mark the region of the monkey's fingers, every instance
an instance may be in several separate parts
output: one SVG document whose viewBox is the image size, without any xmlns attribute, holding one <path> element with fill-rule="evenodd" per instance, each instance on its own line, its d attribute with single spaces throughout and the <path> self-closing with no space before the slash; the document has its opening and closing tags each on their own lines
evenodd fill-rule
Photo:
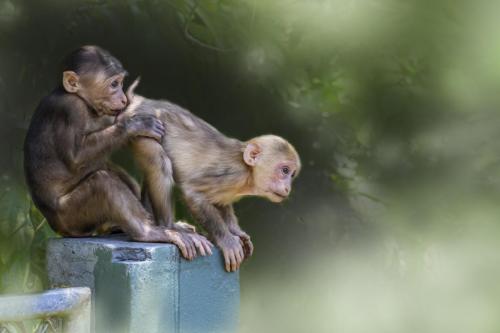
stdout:
<svg viewBox="0 0 500 333">
<path fill-rule="evenodd" d="M 239 253 L 240 249 L 242 252 L 244 249 L 244 247 L 245 245 L 243 240 L 239 238 L 239 246 L 237 250 Z"/>
<path fill-rule="evenodd" d="M 241 263 L 243 263 L 243 261 L 247 258 L 246 253 L 245 247 L 241 247 L 240 252 L 241 259 Z"/>
<path fill-rule="evenodd" d="M 181 251 L 182 254 L 184 258 L 188 260 L 192 260 L 193 259 L 193 255 L 191 247 L 188 239 L 185 238 L 181 233 L 174 231 L 170 231 L 170 233 L 175 235 L 173 243 L 177 245 Z M 182 249 L 181 247 L 179 244 L 182 244 Z"/>
<path fill-rule="evenodd" d="M 225 270 L 228 272 L 230 272 L 231 266 L 230 268 L 231 263 L 229 257 L 229 253 L 225 250 L 223 248 L 223 253 L 225 265 Z"/>
<path fill-rule="evenodd" d="M 193 234 L 193 235 L 198 241 L 201 247 L 201 249 L 199 248 L 200 253 L 206 253 L 201 255 L 212 255 L 212 250 L 213 244 L 207 239 L 203 236 L 198 234 Z"/>
<path fill-rule="evenodd" d="M 231 249 L 229 255 L 230 263 L 230 267 L 231 271 L 236 271 L 238 266 L 236 256 L 236 252 L 232 250 Z"/>
<path fill-rule="evenodd" d="M 159 141 L 162 139 L 165 134 L 165 129 L 162 123 L 161 122 L 159 123 L 155 123 L 153 127 L 153 131 L 155 135 L 155 137 L 154 138 Z"/>
<path fill-rule="evenodd" d="M 225 268 L 227 272 L 229 272 L 236 271 L 237 267 L 237 262 L 234 250 L 230 249 L 223 249 L 223 251 L 225 262 Z"/>
<path fill-rule="evenodd" d="M 207 241 L 209 240 L 206 240 L 206 239 L 201 241 L 203 248 L 204 246 L 205 251 L 209 256 L 213 254 L 212 250 L 212 246 L 208 244 L 212 244 Z"/>
<path fill-rule="evenodd" d="M 244 241 L 245 257 L 246 258 L 247 258 L 253 255 L 254 247 L 252 242 L 249 237 L 248 239 Z"/>
<path fill-rule="evenodd" d="M 169 232 L 170 241 L 178 247 L 183 257 L 187 259 L 189 258 L 189 253 L 185 243 L 183 241 L 181 237 L 177 234 L 178 235 L 173 235 L 170 233 Z"/>
<path fill-rule="evenodd" d="M 186 245 L 189 255 L 189 260 L 191 260 L 195 258 L 196 256 L 196 248 L 195 243 L 194 243 L 192 238 L 185 234 L 182 234 L 183 238 L 185 241 Z"/>
<path fill-rule="evenodd" d="M 154 126 L 156 130 L 157 130 L 164 135 L 165 133 L 165 127 L 163 123 L 164 122 L 160 122 L 162 121 L 156 119 L 154 123 Z"/>
<path fill-rule="evenodd" d="M 243 232 L 240 232 L 238 236 L 243 240 L 245 241 L 250 240 L 250 236 L 247 234 Z"/>
<path fill-rule="evenodd" d="M 241 248 L 240 248 L 235 251 L 236 266 L 235 270 L 239 269 L 240 266 L 243 261 L 244 257 L 243 249 Z"/>
<path fill-rule="evenodd" d="M 200 234 L 195 233 L 197 234 L 196 235 L 202 242 L 203 243 L 209 248 L 210 248 L 210 249 L 214 247 L 214 244 L 204 236 Z"/>
<path fill-rule="evenodd" d="M 206 251 L 209 255 L 212 255 L 212 249 L 214 246 L 208 239 L 202 236 L 202 243 Z"/>
<path fill-rule="evenodd" d="M 198 251 L 202 256 L 206 256 L 207 253 L 206 252 L 204 247 L 199 239 L 193 234 L 191 235 L 190 235 L 193 242 L 195 246 Z"/>
</svg>

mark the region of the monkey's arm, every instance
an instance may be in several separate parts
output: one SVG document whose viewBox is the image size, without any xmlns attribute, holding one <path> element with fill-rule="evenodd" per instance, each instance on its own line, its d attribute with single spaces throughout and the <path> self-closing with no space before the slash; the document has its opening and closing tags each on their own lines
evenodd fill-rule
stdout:
<svg viewBox="0 0 500 333">
<path fill-rule="evenodd" d="M 243 243 L 245 254 L 245 258 L 247 258 L 253 254 L 254 247 L 252 242 L 250 236 L 240 228 L 239 224 L 232 205 L 227 205 L 223 206 L 218 207 L 220 211 L 222 217 L 228 227 L 229 231 L 234 235 L 239 237 Z"/>
<path fill-rule="evenodd" d="M 86 134 L 80 132 L 80 135 L 76 135 L 71 157 L 74 164 L 79 165 L 87 161 L 94 160 L 103 156 L 105 156 L 126 142 L 127 138 L 126 130 L 122 127 L 115 124 L 102 130 Z"/>
<path fill-rule="evenodd" d="M 136 136 L 147 136 L 155 139 L 160 140 L 164 133 L 164 128 L 162 123 L 154 117 L 150 115 L 135 115 L 131 117 L 124 117 L 120 119 L 112 125 L 99 130 L 88 133 L 84 126 L 90 122 L 99 123 L 100 119 L 91 119 L 83 111 L 75 112 L 75 110 L 67 110 L 67 115 L 62 123 L 65 123 L 57 127 L 56 140 L 59 153 L 68 165 L 77 168 L 87 162 L 96 160 L 104 157 L 117 148 L 126 142 L 128 138 Z"/>
<path fill-rule="evenodd" d="M 195 200 L 191 199 L 186 200 L 190 208 L 193 215 L 198 221 L 209 233 L 218 247 L 222 249 L 225 261 L 225 267 L 227 271 L 236 271 L 239 267 L 245 257 L 245 254 L 239 237 L 232 234 L 224 220 L 218 208 L 204 200 L 199 199 Z"/>
</svg>

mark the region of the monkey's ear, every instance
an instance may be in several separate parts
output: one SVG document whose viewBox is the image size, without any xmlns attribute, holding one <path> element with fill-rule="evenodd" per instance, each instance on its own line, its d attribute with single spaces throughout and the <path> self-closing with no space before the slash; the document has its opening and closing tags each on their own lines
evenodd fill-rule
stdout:
<svg viewBox="0 0 500 333">
<path fill-rule="evenodd" d="M 73 71 L 64 71 L 63 73 L 63 77 L 62 82 L 65 90 L 70 93 L 75 93 L 78 91 L 79 87 L 79 78 L 78 74 Z"/>
<path fill-rule="evenodd" d="M 258 144 L 254 143 L 248 143 L 243 153 L 243 158 L 246 164 L 250 166 L 255 166 L 262 153 L 262 150 Z"/>
</svg>

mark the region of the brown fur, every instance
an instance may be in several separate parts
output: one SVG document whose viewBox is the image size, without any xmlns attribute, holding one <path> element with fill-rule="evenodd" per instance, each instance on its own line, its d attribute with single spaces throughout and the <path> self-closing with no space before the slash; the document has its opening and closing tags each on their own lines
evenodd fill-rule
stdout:
<svg viewBox="0 0 500 333">
<path fill-rule="evenodd" d="M 149 137 L 152 141 L 161 139 L 164 133 L 164 126 L 153 116 L 145 115 L 113 117 L 128 104 L 121 85 L 125 72 L 120 63 L 106 51 L 94 46 L 87 46 L 79 49 L 70 55 L 64 65 L 63 84 L 41 101 L 32 119 L 24 144 L 24 162 L 26 179 L 33 201 L 47 219 L 52 228 L 63 236 L 82 237 L 118 228 L 126 232 L 133 240 L 142 241 L 172 242 L 179 246 L 184 256 L 189 259 L 194 257 L 197 249 L 203 254 L 210 251 L 209 242 L 202 237 L 193 233 L 180 232 L 161 226 L 156 226 L 152 217 L 140 202 L 139 185 L 124 171 L 108 161 L 108 157 L 111 152 L 138 136 Z M 156 166 L 161 163 L 155 160 Z"/>
</svg>

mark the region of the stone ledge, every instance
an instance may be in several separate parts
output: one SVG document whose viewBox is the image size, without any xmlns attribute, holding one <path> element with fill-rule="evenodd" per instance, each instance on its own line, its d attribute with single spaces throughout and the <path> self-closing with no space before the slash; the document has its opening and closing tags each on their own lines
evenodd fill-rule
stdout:
<svg viewBox="0 0 500 333">
<path fill-rule="evenodd" d="M 129 242 L 122 236 L 105 238 L 59 238 L 50 240 L 47 249 L 47 265 L 50 287 L 75 287 L 86 286 L 93 290 L 93 326 L 96 332 L 180 332 L 237 332 L 239 306 L 239 273 L 225 273 L 221 252 L 216 249 L 211 256 L 195 258 L 192 262 L 182 259 L 176 246 L 169 244 Z"/>
</svg>

